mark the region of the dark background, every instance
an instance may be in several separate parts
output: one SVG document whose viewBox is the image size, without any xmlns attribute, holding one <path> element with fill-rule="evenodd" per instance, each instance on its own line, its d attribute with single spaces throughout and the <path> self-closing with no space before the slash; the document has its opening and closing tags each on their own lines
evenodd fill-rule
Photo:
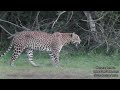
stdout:
<svg viewBox="0 0 120 90">
<path fill-rule="evenodd" d="M 69 33 L 70 32 L 74 32 L 79 35 L 82 41 L 81 44 L 78 49 L 79 51 L 87 53 L 93 51 L 97 53 L 103 52 L 106 53 L 111 54 L 115 52 L 118 52 L 119 54 L 120 40 L 119 42 L 120 34 L 120 11 L 0 11 L 0 51 L 4 51 L 8 47 L 11 40 L 7 38 L 11 36 L 10 34 L 15 34 L 16 32 L 20 32 L 28 29 L 34 31 L 42 31 L 50 33 L 57 32 L 65 32 Z M 70 48 L 73 48 L 74 46 L 69 45 Z"/>
</svg>

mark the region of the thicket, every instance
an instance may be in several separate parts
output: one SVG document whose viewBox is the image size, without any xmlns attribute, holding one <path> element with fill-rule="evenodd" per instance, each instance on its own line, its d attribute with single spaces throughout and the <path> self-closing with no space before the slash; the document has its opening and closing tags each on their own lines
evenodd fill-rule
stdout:
<svg viewBox="0 0 120 90">
<path fill-rule="evenodd" d="M 80 37 L 82 41 L 80 46 L 78 50 L 86 52 L 97 51 L 103 51 L 107 53 L 115 52 L 119 52 L 120 42 L 120 11 L 0 11 L 0 50 L 5 50 L 9 45 L 8 43 L 12 40 L 7 38 L 10 38 L 10 36 L 14 36 L 15 33 L 18 32 L 25 30 L 35 30 L 47 32 L 52 33 L 57 31 L 62 32 L 73 32 L 77 33 Z"/>
</svg>

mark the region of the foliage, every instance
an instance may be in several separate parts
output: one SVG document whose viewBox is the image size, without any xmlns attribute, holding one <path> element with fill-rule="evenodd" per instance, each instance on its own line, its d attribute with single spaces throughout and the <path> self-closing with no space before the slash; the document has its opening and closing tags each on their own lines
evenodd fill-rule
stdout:
<svg viewBox="0 0 120 90">
<path fill-rule="evenodd" d="M 0 28 L 0 50 L 4 49 L 2 48 L 4 47 L 8 47 L 9 44 L 8 44 L 10 40 L 6 39 L 10 36 L 4 29 L 6 29 L 6 30 L 12 34 L 25 30 L 34 30 L 43 31 L 51 33 L 59 31 L 60 32 L 73 32 L 77 33 L 80 37 L 82 41 L 80 46 L 79 49 L 81 51 L 90 52 L 102 49 L 103 51 L 108 53 L 113 51 L 116 52 L 118 51 L 119 53 L 120 41 L 119 42 L 120 35 L 120 31 L 119 33 L 120 27 L 120 12 L 118 11 L 0 11 L 0 25 L 4 27 L 5 28 Z M 15 24 L 19 26 L 12 25 Z M 10 22 L 5 22 L 5 21 L 9 21 Z M 4 21 L 1 20 L 6 20 Z"/>
</svg>

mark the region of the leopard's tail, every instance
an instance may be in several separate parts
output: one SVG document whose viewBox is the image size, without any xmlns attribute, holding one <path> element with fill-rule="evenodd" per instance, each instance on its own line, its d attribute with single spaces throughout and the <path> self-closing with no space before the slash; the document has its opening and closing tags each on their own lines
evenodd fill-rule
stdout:
<svg viewBox="0 0 120 90">
<path fill-rule="evenodd" d="M 12 42 L 8 48 L 5 53 L 1 54 L 0 57 L 1 57 L 7 54 L 11 49 L 13 45 Z"/>
</svg>

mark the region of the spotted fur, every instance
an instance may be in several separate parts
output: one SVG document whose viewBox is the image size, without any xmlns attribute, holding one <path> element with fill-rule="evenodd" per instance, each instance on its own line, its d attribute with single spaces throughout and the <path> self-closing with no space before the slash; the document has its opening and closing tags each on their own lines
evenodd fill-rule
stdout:
<svg viewBox="0 0 120 90">
<path fill-rule="evenodd" d="M 63 46 L 71 42 L 72 43 L 78 45 L 76 44 L 80 44 L 80 40 L 81 41 L 78 35 L 74 33 L 64 33 L 56 32 L 52 34 L 44 32 L 34 31 L 23 31 L 18 33 L 13 37 L 13 38 L 10 45 L 8 49 L 5 53 L 0 56 L 2 56 L 9 52 L 12 47 L 14 47 L 14 52 L 12 56 L 10 61 L 10 65 L 14 66 L 14 62 L 23 51 L 26 50 L 29 61 L 33 66 L 37 66 L 33 61 L 33 50 L 37 50 L 50 52 L 49 53 L 50 57 L 54 65 L 58 65 L 59 63 L 59 54 Z"/>
</svg>

